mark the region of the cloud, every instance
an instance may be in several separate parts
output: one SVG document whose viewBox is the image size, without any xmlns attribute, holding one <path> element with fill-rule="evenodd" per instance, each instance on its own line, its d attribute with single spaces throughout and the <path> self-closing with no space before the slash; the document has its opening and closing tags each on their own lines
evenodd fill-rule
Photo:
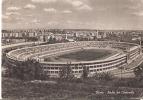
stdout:
<svg viewBox="0 0 143 100">
<path fill-rule="evenodd" d="M 92 7 L 91 7 L 81 0 L 66 0 L 66 2 L 70 4 L 75 8 L 79 10 L 92 10 Z"/>
<path fill-rule="evenodd" d="M 89 5 L 85 4 L 88 2 L 84 2 L 87 0 L 30 0 L 33 2 L 38 3 L 58 3 L 58 1 L 60 1 L 60 2 L 72 5 L 75 9 L 82 10 L 92 10 L 92 9 Z"/>
<path fill-rule="evenodd" d="M 40 20 L 36 19 L 34 19 L 33 18 L 32 23 L 40 23 Z"/>
<path fill-rule="evenodd" d="M 92 10 L 92 8 L 84 2 L 86 0 L 32 0 L 32 2 L 39 3 L 58 3 L 58 1 L 66 3 L 72 5 L 75 9 L 82 10 Z"/>
<path fill-rule="evenodd" d="M 70 10 L 64 10 L 63 13 L 72 13 L 72 11 Z"/>
<path fill-rule="evenodd" d="M 79 1 L 71 1 L 71 3 L 73 6 L 78 7 L 84 5 L 83 2 Z"/>
<path fill-rule="evenodd" d="M 75 7 L 79 7 L 79 6 L 83 5 L 83 2 L 78 0 L 66 0 L 64 1 L 70 4 Z"/>
<path fill-rule="evenodd" d="M 28 4 L 24 6 L 24 8 L 29 9 L 35 9 L 36 7 L 36 6 L 32 4 Z"/>
<path fill-rule="evenodd" d="M 18 12 L 6 12 L 7 17 L 8 16 L 13 15 L 22 15 Z"/>
<path fill-rule="evenodd" d="M 141 17 L 139 16 L 143 16 L 143 0 L 137 0 L 139 1 L 131 0 L 129 1 L 133 4 L 127 7 L 132 11 L 130 12 L 131 14 Z"/>
<path fill-rule="evenodd" d="M 86 10 L 91 10 L 93 9 L 89 6 L 87 5 L 83 5 L 81 6 L 77 9 Z"/>
<path fill-rule="evenodd" d="M 143 11 L 141 12 L 134 12 L 133 14 L 137 16 L 143 16 Z"/>
<path fill-rule="evenodd" d="M 39 3 L 53 3 L 57 1 L 58 0 L 31 0 L 32 2 Z"/>
<path fill-rule="evenodd" d="M 43 10 L 46 12 L 54 12 L 54 14 L 57 10 L 54 8 L 44 8 Z"/>
<path fill-rule="evenodd" d="M 139 0 L 137 1 L 133 1 L 131 0 L 132 5 L 131 5 L 127 8 L 134 10 L 139 10 L 143 8 L 143 1 Z"/>
<path fill-rule="evenodd" d="M 9 14 L 7 15 L 2 15 L 2 18 L 3 22 L 8 23 L 15 23 L 20 22 L 25 18 L 23 18 L 19 16 L 10 16 Z M 9 16 L 8 17 L 8 15 L 9 15 Z"/>
<path fill-rule="evenodd" d="M 19 7 L 8 7 L 7 10 L 12 11 L 16 11 L 22 9 Z"/>
</svg>

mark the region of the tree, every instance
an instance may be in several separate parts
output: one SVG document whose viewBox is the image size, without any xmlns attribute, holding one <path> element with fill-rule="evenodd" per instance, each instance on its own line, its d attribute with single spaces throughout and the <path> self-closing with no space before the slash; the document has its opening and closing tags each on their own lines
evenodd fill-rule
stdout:
<svg viewBox="0 0 143 100">
<path fill-rule="evenodd" d="M 39 62 L 35 60 L 28 59 L 27 61 L 21 62 L 15 62 L 15 64 L 11 65 L 10 63 L 9 70 L 10 75 L 11 75 L 16 78 L 23 80 L 36 80 L 34 79 L 38 80 L 42 78 L 40 77 L 43 77 L 43 74 L 44 76 L 42 68 Z"/>
<path fill-rule="evenodd" d="M 44 34 L 43 39 L 43 41 L 46 42 L 46 36 Z"/>
<path fill-rule="evenodd" d="M 94 74 L 94 78 L 98 80 L 104 80 L 108 81 L 113 79 L 113 75 L 109 72 L 104 72 L 100 73 L 96 73 Z"/>
<path fill-rule="evenodd" d="M 120 75 L 121 75 L 121 79 L 122 79 L 123 69 L 124 71 L 124 66 L 122 66 L 118 68 L 121 72 Z"/>
<path fill-rule="evenodd" d="M 143 78 L 143 62 L 142 64 L 134 69 L 134 73 L 136 77 L 140 80 L 142 80 Z"/>
<path fill-rule="evenodd" d="M 26 73 L 26 74 L 30 73 L 28 74 L 31 75 L 32 79 L 41 79 L 41 77 L 42 77 L 44 73 L 42 69 L 42 67 L 40 63 L 34 59 L 28 59 L 25 64 L 26 67 L 27 65 L 27 68 L 26 69 L 30 72 Z"/>
<path fill-rule="evenodd" d="M 72 80 L 74 76 L 72 72 L 72 68 L 71 68 L 70 64 L 67 64 L 67 66 L 64 66 L 60 68 L 60 71 L 59 75 L 60 79 L 71 80 Z"/>
<path fill-rule="evenodd" d="M 54 37 L 50 37 L 48 43 L 53 44 L 51 43 L 56 43 L 56 38 Z"/>
<path fill-rule="evenodd" d="M 2 56 L 2 65 L 5 65 L 6 63 L 6 59 L 7 61 L 6 57 L 6 53 L 3 53 Z"/>
<path fill-rule="evenodd" d="M 82 78 L 85 79 L 88 77 L 89 72 L 89 68 L 85 66 L 83 66 L 83 69 Z"/>
</svg>

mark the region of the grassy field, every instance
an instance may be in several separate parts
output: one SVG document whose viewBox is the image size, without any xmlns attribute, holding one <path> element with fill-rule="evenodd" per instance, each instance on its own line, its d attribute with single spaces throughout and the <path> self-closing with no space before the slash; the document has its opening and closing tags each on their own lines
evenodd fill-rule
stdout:
<svg viewBox="0 0 143 100">
<path fill-rule="evenodd" d="M 111 81 L 106 81 L 102 80 L 102 81 L 90 79 L 84 80 L 85 81 L 78 80 L 70 82 L 68 81 L 56 81 L 56 83 L 55 84 L 47 83 L 38 83 L 24 82 L 16 79 L 4 78 L 2 80 L 2 95 L 4 99 L 2 100 L 129 100 L 132 98 L 138 98 L 142 96 L 143 96 L 143 88 L 135 87 L 127 87 L 115 86 L 120 82 L 116 79 Z M 123 79 L 121 84 L 127 84 L 125 80 L 124 81 Z M 134 100 L 139 100 L 137 99 L 131 99 Z M 131 83 L 133 82 L 128 82 Z"/>
<path fill-rule="evenodd" d="M 116 53 L 115 51 L 102 49 L 81 49 L 80 51 L 76 51 L 65 54 L 63 54 L 59 56 L 49 58 L 48 57 L 46 61 L 90 61 L 95 60 L 104 59 Z"/>
</svg>

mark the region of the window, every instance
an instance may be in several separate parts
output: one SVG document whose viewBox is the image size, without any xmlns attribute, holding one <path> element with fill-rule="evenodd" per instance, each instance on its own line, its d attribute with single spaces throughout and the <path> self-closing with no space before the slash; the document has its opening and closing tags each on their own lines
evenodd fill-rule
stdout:
<svg viewBox="0 0 143 100">
<path fill-rule="evenodd" d="M 75 71 L 75 73 L 78 73 L 78 71 Z"/>
<path fill-rule="evenodd" d="M 55 67 L 55 69 L 58 69 L 58 67 Z"/>
<path fill-rule="evenodd" d="M 54 69 L 54 67 L 51 67 L 51 69 Z"/>
<path fill-rule="evenodd" d="M 54 71 L 50 71 L 50 73 L 54 73 Z"/>
<path fill-rule="evenodd" d="M 55 71 L 55 73 L 58 73 L 58 71 Z"/>
<path fill-rule="evenodd" d="M 95 66 L 90 66 L 90 68 L 93 68 Z"/>
<path fill-rule="evenodd" d="M 93 72 L 93 70 L 90 70 L 90 72 Z"/>
</svg>

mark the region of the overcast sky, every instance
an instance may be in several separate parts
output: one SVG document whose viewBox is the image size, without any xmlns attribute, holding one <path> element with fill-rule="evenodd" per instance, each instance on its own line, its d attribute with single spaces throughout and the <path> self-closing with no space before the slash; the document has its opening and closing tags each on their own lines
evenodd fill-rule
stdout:
<svg viewBox="0 0 143 100">
<path fill-rule="evenodd" d="M 20 29 L 39 28 L 66 28 L 75 29 L 79 28 L 86 29 L 143 29 L 143 0 L 2 0 L 2 23 L 3 29 L 17 29 L 22 28 Z"/>
</svg>

